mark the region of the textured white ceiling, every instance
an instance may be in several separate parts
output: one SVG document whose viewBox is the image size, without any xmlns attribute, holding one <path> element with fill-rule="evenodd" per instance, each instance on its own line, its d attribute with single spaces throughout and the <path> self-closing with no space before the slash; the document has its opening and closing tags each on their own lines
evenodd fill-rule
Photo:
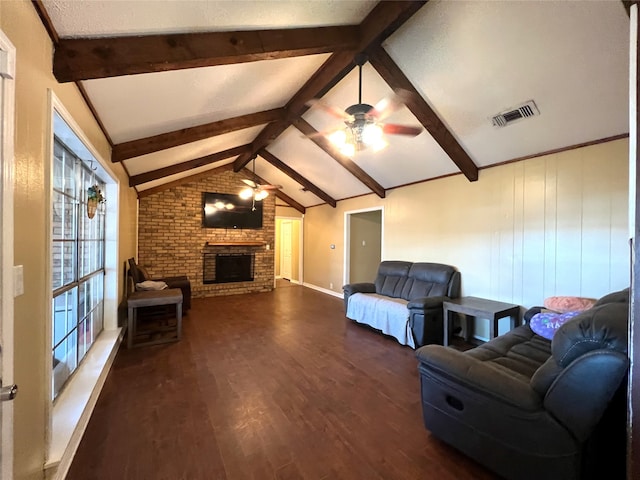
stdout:
<svg viewBox="0 0 640 480">
<path fill-rule="evenodd" d="M 297 91 L 326 59 L 328 54 L 238 64 L 91 80 L 82 82 L 114 143 L 118 143 L 242 115 L 281 107 L 289 100 L 291 93 Z"/>
<path fill-rule="evenodd" d="M 258 126 L 232 132 L 191 143 L 174 147 L 129 159 L 123 161 L 130 175 L 137 175 L 151 170 L 155 170 L 202 157 L 211 154 L 229 149 L 229 145 L 234 146 L 240 146 L 250 143 L 265 125 Z"/>
<path fill-rule="evenodd" d="M 629 21 L 621 1 L 553 1 L 539 2 L 451 1 L 431 0 L 385 42 L 385 49 L 458 140 L 476 164 L 481 167 L 628 132 L 628 49 Z M 314 56 L 85 81 L 84 86 L 111 138 L 117 143 L 246 114 L 283 106 L 329 55 Z M 146 35 L 151 33 L 240 30 L 358 24 L 375 5 L 376 1 L 130 1 L 43 1 L 60 36 Z M 353 160 L 386 189 L 458 172 L 457 168 L 427 131 L 414 138 L 391 136 L 389 147 L 380 153 L 361 152 Z M 289 128 L 267 148 L 270 152 L 337 200 L 367 193 L 371 190 L 294 128 Z M 124 161 L 132 176 L 251 142 L 262 128 L 256 127 Z M 306 207 L 323 202 L 313 194 L 300 191 L 301 187 L 258 156 L 255 172 L 270 183 L 282 184 L 284 192 Z M 531 99 L 535 100 L 542 115 L 500 129 L 490 125 L 492 115 Z M 357 68 L 325 95 L 325 102 L 344 108 L 358 101 Z M 363 102 L 373 104 L 392 92 L 371 65 L 364 65 Z M 341 122 L 314 107 L 303 117 L 318 130 L 333 129 Z M 216 164 L 140 185 L 140 191 L 221 165 Z M 387 120 L 391 122 L 415 124 L 417 119 L 404 107 Z"/>
<path fill-rule="evenodd" d="M 292 0 L 288 1 L 250 0 L 146 0 L 140 1 L 92 0 L 88 1 L 70 0 L 43 0 L 48 13 L 61 37 L 77 37 L 135 35 L 205 31 L 224 31 L 323 26 L 358 24 L 376 4 L 377 0 Z"/>
<path fill-rule="evenodd" d="M 411 18 L 388 42 L 386 49 L 418 90 L 435 109 L 480 167 L 528 155 L 628 132 L 628 18 L 621 2 L 453 2 L 431 1 Z M 535 100 L 542 115 L 502 128 L 494 128 L 490 122 L 493 115 L 531 99 Z"/>
</svg>

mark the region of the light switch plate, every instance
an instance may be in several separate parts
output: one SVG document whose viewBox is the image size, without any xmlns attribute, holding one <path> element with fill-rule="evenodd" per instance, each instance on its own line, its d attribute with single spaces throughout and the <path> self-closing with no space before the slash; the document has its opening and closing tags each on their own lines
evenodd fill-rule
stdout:
<svg viewBox="0 0 640 480">
<path fill-rule="evenodd" d="M 14 297 L 20 296 L 20 295 L 24 294 L 24 282 L 23 265 L 16 265 L 13 267 L 14 279 Z"/>
</svg>

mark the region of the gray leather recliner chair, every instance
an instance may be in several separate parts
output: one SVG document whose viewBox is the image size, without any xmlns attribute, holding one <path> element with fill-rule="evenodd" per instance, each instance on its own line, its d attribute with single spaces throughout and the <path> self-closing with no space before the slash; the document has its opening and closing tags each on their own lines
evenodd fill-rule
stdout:
<svg viewBox="0 0 640 480">
<path fill-rule="evenodd" d="M 628 289 L 601 298 L 593 308 L 582 313 L 560 327 L 551 341 L 538 336 L 525 324 L 476 348 L 464 352 L 436 345 L 425 346 L 416 351 L 419 365 L 424 425 L 437 437 L 455 447 L 504 478 L 518 480 L 536 479 L 625 478 L 626 408 L 624 398 L 629 361 L 627 355 Z"/>
</svg>

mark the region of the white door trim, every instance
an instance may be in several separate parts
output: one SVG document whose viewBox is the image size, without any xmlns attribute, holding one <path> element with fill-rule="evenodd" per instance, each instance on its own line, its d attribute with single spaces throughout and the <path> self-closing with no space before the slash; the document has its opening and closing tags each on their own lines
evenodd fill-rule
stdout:
<svg viewBox="0 0 640 480">
<path fill-rule="evenodd" d="M 0 75 L 4 78 L 1 83 L 3 91 L 1 131 L 0 158 L 2 172 L 1 195 L 2 238 L 0 248 L 1 264 L 0 281 L 1 289 L 0 298 L 2 318 L 1 330 L 2 334 L 2 377 L 4 386 L 14 383 L 14 280 L 13 276 L 14 246 L 13 236 L 14 226 L 14 204 L 13 199 L 15 112 L 15 69 L 16 49 L 5 34 L 0 29 L 0 49 L 3 53 Z M 1 454 L 0 478 L 7 480 L 13 478 L 13 402 L 4 402 L 2 406 Z"/>
<path fill-rule="evenodd" d="M 304 260 L 304 237 L 303 239 L 304 231 L 304 215 L 300 217 L 288 216 L 277 216 L 274 218 L 281 220 L 286 220 L 299 221 L 299 234 L 298 257 L 298 280 L 291 282 L 296 283 L 303 284 Z"/>
<path fill-rule="evenodd" d="M 347 211 L 344 212 L 344 246 L 343 281 L 343 285 L 349 284 L 350 268 L 350 232 L 351 224 L 350 226 L 351 215 L 361 213 L 375 211 L 381 211 L 381 259 L 385 260 L 384 251 L 384 206 L 380 206 L 378 207 L 373 207 Z"/>
</svg>

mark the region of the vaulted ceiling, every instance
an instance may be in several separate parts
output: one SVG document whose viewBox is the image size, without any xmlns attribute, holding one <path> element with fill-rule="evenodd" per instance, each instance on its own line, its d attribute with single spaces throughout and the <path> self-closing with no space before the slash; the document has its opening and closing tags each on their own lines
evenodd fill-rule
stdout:
<svg viewBox="0 0 640 480">
<path fill-rule="evenodd" d="M 263 181 L 284 186 L 276 195 L 299 210 L 373 192 L 383 198 L 391 188 L 459 173 L 476 182 L 483 167 L 628 134 L 628 18 L 622 2 L 505 2 L 482 1 L 378 2 L 374 0 L 256 1 L 105 1 L 41 0 L 34 3 L 54 42 L 54 74 L 59 82 L 76 82 L 113 146 L 112 161 L 122 163 L 141 197 L 222 167 L 241 171 L 256 157 L 255 172 Z M 364 150 L 349 158 L 342 155 L 319 133 L 338 127 L 342 122 L 318 107 L 308 108 L 308 101 L 316 97 L 342 109 L 358 102 L 358 73 L 355 57 L 364 52 L 368 61 L 363 68 L 362 101 L 373 105 L 399 88 L 413 93 L 387 121 L 425 127 L 417 137 L 390 135 L 388 148 L 378 152 Z M 500 128 L 492 125 L 492 116 L 533 99 L 541 114 Z"/>
</svg>

